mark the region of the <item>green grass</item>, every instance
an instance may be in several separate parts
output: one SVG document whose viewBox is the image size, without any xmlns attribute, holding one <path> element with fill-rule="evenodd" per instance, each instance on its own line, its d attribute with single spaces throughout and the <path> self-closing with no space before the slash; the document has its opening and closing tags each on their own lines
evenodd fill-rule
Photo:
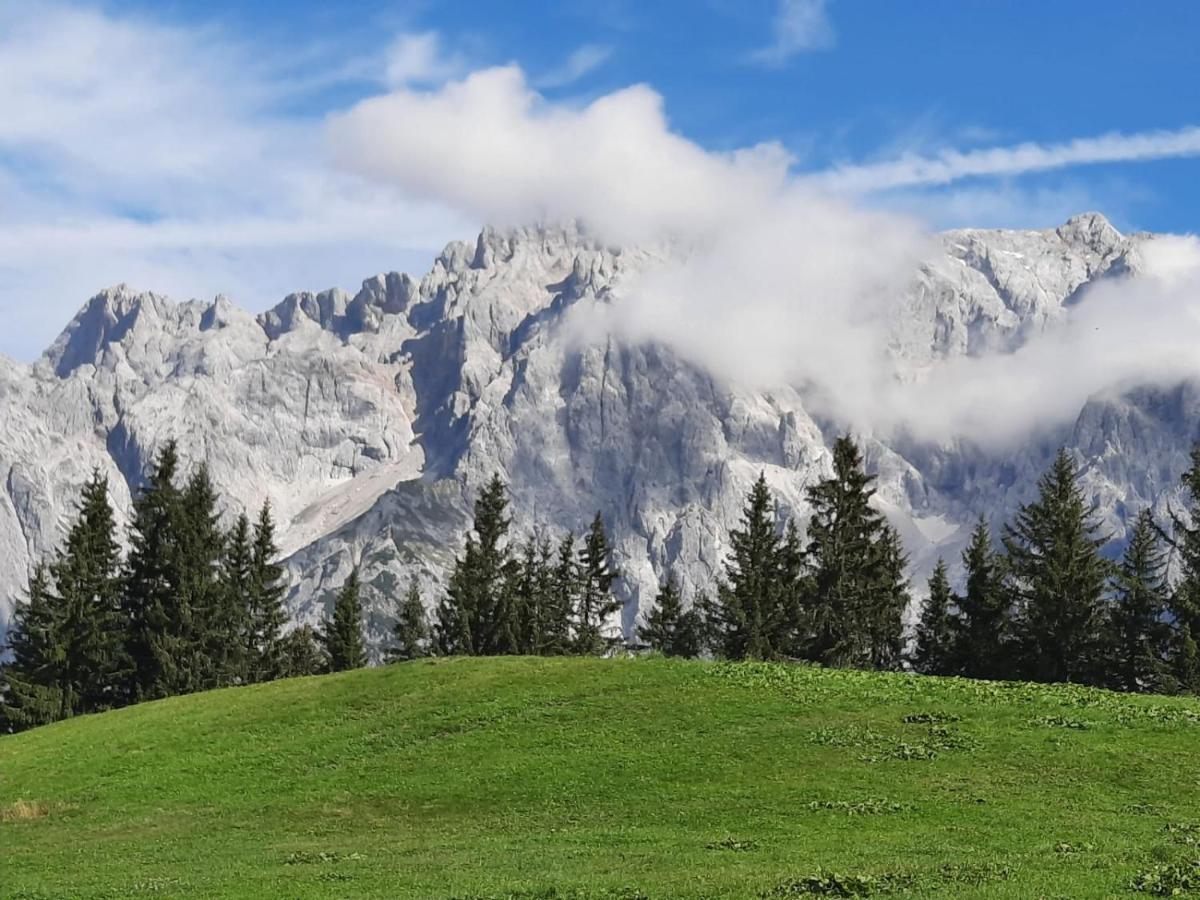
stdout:
<svg viewBox="0 0 1200 900">
<path fill-rule="evenodd" d="M 1117 897 L 1200 884 L 1190 860 L 1200 858 L 1200 707 L 1194 701 L 1124 696 L 1084 689 L 830 671 L 798 666 L 512 658 L 424 662 L 177 698 L 0 738 L 0 897 L 214 897 L 629 898 L 867 896 L 910 897 Z"/>
</svg>

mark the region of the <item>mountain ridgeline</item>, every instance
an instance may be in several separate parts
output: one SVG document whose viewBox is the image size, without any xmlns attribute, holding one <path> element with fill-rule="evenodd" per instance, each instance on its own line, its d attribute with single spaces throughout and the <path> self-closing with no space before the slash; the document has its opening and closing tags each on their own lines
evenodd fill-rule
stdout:
<svg viewBox="0 0 1200 900">
<path fill-rule="evenodd" d="M 176 303 L 120 286 L 93 297 L 38 362 L 0 362 L 0 632 L 37 566 L 63 544 L 81 488 L 97 473 L 106 480 L 120 543 L 137 515 L 135 503 L 167 441 L 175 440 L 181 473 L 206 465 L 222 533 L 269 504 L 274 524 L 284 613 L 291 623 L 317 628 L 354 570 L 358 572 L 367 653 L 379 658 L 390 645 L 401 599 L 414 587 L 431 617 L 453 570 L 475 499 L 497 472 L 503 478 L 517 545 L 527 541 L 535 524 L 561 537 L 601 513 L 613 562 L 616 630 L 634 640 L 668 575 L 684 598 L 715 594 L 748 493 L 761 474 L 780 513 L 811 541 L 819 504 L 810 489 L 835 474 L 835 427 L 812 412 L 801 390 L 761 391 L 723 382 L 664 347 L 602 335 L 587 339 L 562 324 L 573 312 L 618 301 L 636 275 L 662 261 L 661 249 L 605 247 L 573 227 L 484 231 L 474 243 L 452 243 L 419 281 L 399 273 L 371 278 L 354 297 L 337 290 L 293 295 L 258 317 L 225 301 Z M 860 438 L 866 469 L 876 476 L 873 510 L 886 518 L 886 552 L 907 555 L 916 590 L 944 557 L 948 585 L 964 584 L 963 556 L 981 514 L 996 535 L 1035 494 L 1037 479 L 1064 445 L 1079 467 L 1079 485 L 1115 558 L 1132 538 L 1142 508 L 1161 524 L 1187 501 L 1178 474 L 1187 468 L 1200 406 L 1196 383 L 1168 387 L 1128 386 L 1089 399 L 1074 420 L 1000 451 L 963 440 L 932 445 L 908 439 Z M 1012 352 L 1088 298 L 1087 288 L 1107 279 L 1136 277 L 1148 235 L 1123 236 L 1093 213 L 1044 231 L 958 231 L 942 235 L 941 249 L 897 289 L 890 350 L 903 374 L 941 360 Z M 822 639 L 836 647 L 844 640 L 829 630 Z"/>
</svg>

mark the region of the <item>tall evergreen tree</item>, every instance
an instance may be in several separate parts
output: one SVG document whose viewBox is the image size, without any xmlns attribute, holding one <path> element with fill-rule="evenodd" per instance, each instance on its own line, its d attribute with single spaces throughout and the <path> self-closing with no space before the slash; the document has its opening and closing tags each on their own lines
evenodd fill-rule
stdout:
<svg viewBox="0 0 1200 900">
<path fill-rule="evenodd" d="M 505 485 L 497 473 L 476 500 L 473 532 L 467 535 L 464 552 L 456 561 L 447 592 L 438 608 L 437 641 L 441 653 L 451 655 L 492 655 L 520 652 L 520 625 L 516 617 L 516 583 L 519 573 L 507 542 L 510 521 L 506 515 L 508 503 Z"/>
<path fill-rule="evenodd" d="M 917 629 L 913 663 L 918 672 L 931 675 L 943 675 L 954 674 L 955 662 L 954 656 L 955 620 L 951 609 L 955 604 L 955 598 L 951 589 L 944 560 L 939 558 L 928 584 L 929 595 L 923 607 Z"/>
<path fill-rule="evenodd" d="M 1116 594 L 1109 612 L 1109 641 L 1105 657 L 1109 686 L 1126 691 L 1171 691 L 1174 687 L 1174 680 L 1169 670 L 1172 632 L 1167 616 L 1169 600 L 1166 557 L 1159 540 L 1158 533 L 1149 510 L 1143 510 L 1137 519 L 1115 580 Z"/>
<path fill-rule="evenodd" d="M 961 674 L 976 678 L 1018 678 L 1018 668 L 1011 639 L 1012 621 L 1012 598 L 1006 582 L 1006 562 L 995 548 L 990 529 L 982 515 L 977 522 L 962 557 L 966 578 L 965 592 L 958 600 L 959 616 L 955 624 L 954 648 L 951 674 Z"/>
<path fill-rule="evenodd" d="M 363 612 L 360 593 L 361 587 L 357 568 L 355 568 L 336 598 L 332 615 L 319 635 L 319 640 L 326 655 L 329 671 L 336 672 L 365 667 L 367 660 L 363 632 Z"/>
<path fill-rule="evenodd" d="M 276 562 L 279 552 L 275 542 L 275 527 L 269 503 L 264 503 L 254 524 L 247 610 L 249 628 L 248 668 L 251 681 L 264 681 L 279 677 L 284 669 L 281 636 L 288 619 L 284 604 L 285 587 L 282 567 Z"/>
<path fill-rule="evenodd" d="M 908 559 L 897 531 L 885 522 L 873 547 L 876 558 L 868 595 L 866 627 L 869 665 L 876 670 L 893 670 L 901 667 L 903 651 L 903 615 L 911 599 L 906 571 Z"/>
<path fill-rule="evenodd" d="M 1112 566 L 1099 553 L 1104 540 L 1079 488 L 1076 465 L 1065 449 L 1060 449 L 1048 472 L 1038 481 L 1039 499 L 1021 507 L 1014 522 L 1006 528 L 1004 541 L 1017 602 L 1017 625 L 1026 675 L 1034 680 L 1049 682 L 1065 681 L 1094 683 L 1100 680 L 1098 653 L 1101 647 L 1105 593 Z"/>
<path fill-rule="evenodd" d="M 48 567 L 43 564 L 37 567 L 30 579 L 25 600 L 15 607 L 8 638 L 8 648 L 13 657 L 0 671 L 0 730 L 19 731 L 56 721 L 64 717 L 63 664 L 66 654 L 59 619 L 56 615 L 50 591 Z"/>
<path fill-rule="evenodd" d="M 189 478 L 179 498 L 174 525 L 177 540 L 178 592 L 171 607 L 167 630 L 156 637 L 155 648 L 168 679 L 168 692 L 175 694 L 208 689 L 233 682 L 238 674 L 243 627 L 241 610 L 230 610 L 221 580 L 221 564 L 224 553 L 224 535 L 220 527 L 216 493 L 206 465 L 201 463 Z"/>
<path fill-rule="evenodd" d="M 123 583 L 121 551 L 117 541 L 114 514 L 108 498 L 108 480 L 96 470 L 83 488 L 76 518 L 69 529 L 65 542 L 50 567 L 51 596 L 63 650 L 58 687 L 62 690 L 63 717 L 111 708 L 121 702 L 121 682 L 127 671 L 122 641 L 121 600 Z"/>
<path fill-rule="evenodd" d="M 697 611 L 684 609 L 678 581 L 670 574 L 660 587 L 654 606 L 647 615 L 645 624 L 639 627 L 639 638 L 653 649 L 668 656 L 695 657 L 700 653 L 700 626 Z"/>
<path fill-rule="evenodd" d="M 406 661 L 420 658 L 428 655 L 429 626 L 417 581 L 414 577 L 410 582 L 404 599 L 401 605 L 393 632 L 393 641 L 388 653 L 388 661 Z"/>
<path fill-rule="evenodd" d="M 175 485 L 178 467 L 177 445 L 172 440 L 161 451 L 148 480 L 134 500 L 127 564 L 123 614 L 126 624 L 126 653 L 130 662 L 130 673 L 124 691 L 130 701 L 168 696 L 175 684 L 175 661 L 162 648 L 164 638 L 173 636 L 179 617 L 177 608 L 181 589 L 177 522 L 179 517 L 180 492 Z M 175 647 L 181 654 L 185 648 Z"/>
<path fill-rule="evenodd" d="M 613 586 L 619 575 L 612 565 L 608 538 L 601 515 L 597 512 L 585 537 L 579 560 L 580 585 L 576 618 L 575 639 L 576 652 L 584 654 L 602 653 L 613 642 L 604 636 L 604 627 L 609 618 L 621 610 L 622 604 L 613 593 Z"/>
<path fill-rule="evenodd" d="M 226 618 L 237 621 L 240 626 L 232 644 L 223 650 L 225 673 L 229 680 L 248 683 L 257 680 L 251 673 L 256 648 L 251 627 L 250 613 L 253 554 L 251 544 L 249 520 L 243 512 L 237 519 L 227 537 L 221 568 L 222 594 Z"/>
<path fill-rule="evenodd" d="M 815 661 L 837 666 L 892 665 L 894 626 L 889 617 L 900 618 L 896 608 L 905 592 L 902 581 L 903 557 L 881 514 L 870 507 L 874 478 L 865 473 L 859 448 L 848 435 L 836 440 L 833 452 L 834 475 L 809 488 L 807 496 L 813 511 L 809 525 L 808 564 L 810 572 L 805 603 L 810 637 L 804 654 Z"/>
<path fill-rule="evenodd" d="M 552 641 L 553 623 L 556 614 L 554 600 L 554 552 L 549 539 L 531 537 L 525 544 L 522 553 L 516 591 L 516 611 L 520 626 L 520 653 L 545 655 Z M 569 613 L 567 617 L 569 628 Z"/>
<path fill-rule="evenodd" d="M 714 609 L 717 629 L 721 632 L 721 653 L 729 659 L 769 659 L 786 653 L 791 643 L 788 633 L 787 597 L 783 580 L 782 541 L 777 527 L 775 505 L 764 477 L 761 473 L 748 495 L 739 527 L 730 532 L 731 555 L 725 562 L 725 577 L 718 582 Z"/>
<path fill-rule="evenodd" d="M 1185 516 L 1172 512 L 1174 530 L 1169 539 L 1179 561 L 1180 577 L 1171 596 L 1170 611 L 1175 622 L 1176 638 L 1171 667 L 1173 676 L 1182 689 L 1191 692 L 1200 692 L 1200 561 L 1200 442 L 1192 448 L 1189 468 L 1180 476 L 1189 502 Z"/>
<path fill-rule="evenodd" d="M 556 557 L 550 566 L 548 582 L 548 599 L 542 632 L 543 638 L 539 653 L 554 656 L 570 653 L 573 646 L 572 627 L 579 601 L 580 578 L 575 546 L 577 538 L 569 531 L 559 543 Z"/>
<path fill-rule="evenodd" d="M 326 669 L 327 661 L 321 647 L 319 635 L 311 626 L 302 625 L 283 636 L 280 641 L 280 667 L 278 677 L 289 678 L 321 674 Z"/>
</svg>

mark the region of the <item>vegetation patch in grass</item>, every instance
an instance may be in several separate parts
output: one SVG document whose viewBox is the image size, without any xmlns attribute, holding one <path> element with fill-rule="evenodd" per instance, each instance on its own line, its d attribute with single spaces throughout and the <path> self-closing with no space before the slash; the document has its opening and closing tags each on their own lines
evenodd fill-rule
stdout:
<svg viewBox="0 0 1200 900">
<path fill-rule="evenodd" d="M 881 799 L 868 799 L 857 801 L 847 801 L 833 800 L 813 801 L 808 804 L 809 811 L 834 811 L 853 816 L 880 815 L 907 812 L 915 809 L 911 804 Z"/>
<path fill-rule="evenodd" d="M 1132 890 L 1156 896 L 1179 896 L 1200 893 L 1200 861 L 1185 862 L 1161 865 L 1137 874 L 1130 884 Z"/>
<path fill-rule="evenodd" d="M 814 874 L 782 881 L 764 894 L 765 898 L 780 898 L 813 896 L 836 897 L 870 897 L 907 889 L 913 886 L 913 878 L 905 874 L 851 874 L 820 870 Z"/>
</svg>

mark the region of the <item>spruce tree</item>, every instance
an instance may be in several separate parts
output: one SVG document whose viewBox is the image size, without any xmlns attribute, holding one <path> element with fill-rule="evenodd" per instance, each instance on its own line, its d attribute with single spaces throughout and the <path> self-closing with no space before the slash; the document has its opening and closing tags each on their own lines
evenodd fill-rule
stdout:
<svg viewBox="0 0 1200 900">
<path fill-rule="evenodd" d="M 955 620 L 951 609 L 955 604 L 955 598 L 951 589 L 944 560 L 939 558 L 928 584 L 929 595 L 923 607 L 916 633 L 916 643 L 913 658 L 914 668 L 923 674 L 936 675 L 954 674 L 955 666 L 954 652 Z"/>
<path fill-rule="evenodd" d="M 8 638 L 8 648 L 12 658 L 0 671 L 0 720 L 5 731 L 19 731 L 56 721 L 64 717 L 63 664 L 66 654 L 66 647 L 62 637 L 59 617 L 55 613 L 50 590 L 48 567 L 43 564 L 37 567 L 30 579 L 24 602 L 19 602 L 14 611 Z"/>
<path fill-rule="evenodd" d="M 809 488 L 807 495 L 812 510 L 806 559 L 809 567 L 808 591 L 805 598 L 808 638 L 805 655 L 812 660 L 835 666 L 894 665 L 895 636 L 901 602 L 906 593 L 902 572 L 904 561 L 897 541 L 883 519 L 870 505 L 874 478 L 865 473 L 859 449 L 849 436 L 837 439 L 833 449 L 834 475 Z"/>
<path fill-rule="evenodd" d="M 667 656 L 694 657 L 700 653 L 700 631 L 697 612 L 684 609 L 678 581 L 670 574 L 660 587 L 654 606 L 647 614 L 645 624 L 639 627 L 638 635 L 649 647 Z"/>
<path fill-rule="evenodd" d="M 367 660 L 363 632 L 363 611 L 361 603 L 361 588 L 358 569 L 354 568 L 337 596 L 332 615 L 321 632 L 319 639 L 326 656 L 329 671 L 336 672 L 365 667 Z"/>
<path fill-rule="evenodd" d="M 1011 640 L 1012 600 L 1006 581 L 1006 562 L 995 549 L 991 532 L 982 515 L 977 522 L 962 557 L 966 578 L 965 592 L 958 600 L 959 616 L 956 622 L 951 673 L 975 678 L 1008 679 L 1018 677 L 1018 667 Z"/>
<path fill-rule="evenodd" d="M 388 653 L 388 661 L 406 661 L 420 658 L 428 655 L 429 625 L 417 581 L 413 577 L 401 606 L 393 632 L 393 641 Z"/>
<path fill-rule="evenodd" d="M 247 613 L 250 644 L 248 651 L 248 673 L 251 681 L 264 681 L 280 677 L 284 668 L 280 643 L 282 632 L 288 620 L 284 604 L 285 587 L 282 567 L 276 562 L 279 552 L 275 542 L 275 527 L 269 503 L 264 503 L 260 510 L 253 532 Z"/>
<path fill-rule="evenodd" d="M 241 610 L 229 608 L 221 579 L 221 564 L 224 553 L 224 535 L 220 527 L 216 493 L 206 465 L 201 463 L 189 478 L 180 496 L 174 525 L 177 539 L 178 592 L 171 607 L 167 630 L 152 641 L 168 676 L 168 693 L 187 693 L 233 683 L 238 673 L 244 628 Z"/>
<path fill-rule="evenodd" d="M 604 652 L 614 642 L 604 636 L 604 627 L 609 618 L 621 610 L 622 604 L 613 593 L 613 586 L 619 575 L 612 565 L 608 538 L 601 515 L 597 512 L 584 539 L 579 558 L 579 575 L 580 579 L 575 626 L 574 650 L 581 654 L 595 654 Z"/>
<path fill-rule="evenodd" d="M 559 543 L 556 556 L 550 565 L 548 576 L 548 599 L 543 620 L 541 647 L 538 652 L 543 655 L 564 655 L 572 651 L 573 643 L 572 627 L 579 601 L 580 576 L 575 547 L 576 539 L 573 533 L 568 532 Z"/>
<path fill-rule="evenodd" d="M 867 638 L 869 665 L 876 670 L 895 670 L 901 667 L 903 650 L 903 614 L 911 600 L 906 572 L 908 560 L 897 531 L 886 523 L 882 527 L 874 547 L 876 559 L 868 594 L 867 615 Z"/>
<path fill-rule="evenodd" d="M 253 558 L 249 522 L 244 512 L 237 519 L 227 538 L 221 566 L 222 593 L 226 616 L 237 620 L 240 626 L 233 645 L 225 650 L 225 676 L 231 682 L 249 683 L 256 680 L 251 674 L 252 664 L 256 651 L 249 615 Z"/>
<path fill-rule="evenodd" d="M 1038 482 L 1039 495 L 1036 501 L 1021 507 L 1014 522 L 1006 528 L 1004 541 L 1017 603 L 1017 628 L 1026 676 L 1036 681 L 1097 683 L 1101 679 L 1099 653 L 1101 646 L 1105 592 L 1112 569 L 1099 552 L 1104 542 L 1078 485 L 1076 465 L 1065 449 L 1060 449 L 1048 472 Z"/>
<path fill-rule="evenodd" d="M 174 658 L 162 652 L 163 637 L 171 637 L 179 617 L 177 610 L 181 590 L 178 537 L 180 493 L 175 485 L 178 463 L 176 444 L 172 440 L 161 450 L 149 478 L 135 499 L 130 534 L 123 611 L 126 639 L 126 654 L 130 662 L 130 674 L 123 689 L 128 701 L 137 701 L 170 695 L 176 682 Z"/>
<path fill-rule="evenodd" d="M 748 495 L 739 527 L 730 532 L 731 556 L 725 561 L 725 577 L 718 582 L 715 612 L 723 656 L 732 659 L 769 659 L 786 653 L 791 641 L 788 634 L 787 597 L 782 576 L 782 542 L 776 523 L 775 505 L 764 477 L 761 473 Z"/>
<path fill-rule="evenodd" d="M 449 655 L 494 655 L 520 652 L 520 628 L 516 607 L 516 583 L 520 573 L 507 542 L 510 521 L 506 514 L 508 503 L 505 485 L 497 473 L 481 493 L 475 504 L 473 531 L 467 535 L 463 554 L 456 559 L 446 595 L 439 605 L 436 629 L 439 652 Z"/>
<path fill-rule="evenodd" d="M 302 625 L 280 638 L 280 669 L 277 677 L 288 678 L 320 674 L 326 670 L 326 658 L 321 648 L 319 635 L 311 626 Z"/>
<path fill-rule="evenodd" d="M 1115 579 L 1116 593 L 1109 611 L 1108 651 L 1105 655 L 1109 686 L 1126 691 L 1172 691 L 1174 680 L 1169 670 L 1172 630 L 1167 618 L 1169 599 L 1166 558 L 1150 510 L 1143 510 L 1137 519 Z"/>
<path fill-rule="evenodd" d="M 1176 637 L 1171 666 L 1173 676 L 1182 690 L 1200 693 L 1200 651 L 1197 646 L 1200 641 L 1200 442 L 1191 449 L 1190 466 L 1181 476 L 1188 502 L 1187 515 L 1172 514 L 1174 532 L 1170 537 L 1170 544 L 1177 554 L 1181 576 L 1171 596 L 1170 612 L 1175 622 Z"/>
<path fill-rule="evenodd" d="M 108 498 L 108 480 L 96 470 L 83 488 L 76 518 L 70 527 L 65 542 L 50 567 L 51 598 L 63 651 L 58 687 L 62 690 L 63 716 L 108 709 L 122 702 L 121 682 L 127 673 L 122 637 L 121 600 L 123 584 L 121 551 L 117 541 L 114 514 Z"/>
</svg>

